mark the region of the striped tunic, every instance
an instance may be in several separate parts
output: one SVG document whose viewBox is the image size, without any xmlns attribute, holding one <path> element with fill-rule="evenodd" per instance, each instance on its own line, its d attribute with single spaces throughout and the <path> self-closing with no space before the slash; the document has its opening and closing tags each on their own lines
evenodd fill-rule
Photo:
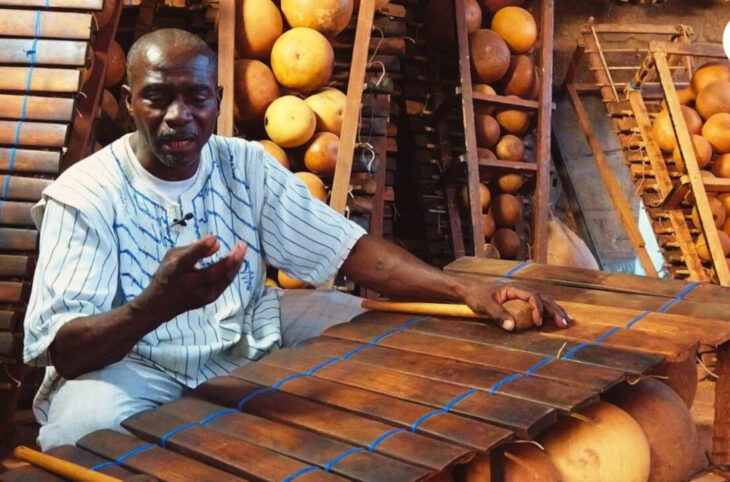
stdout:
<svg viewBox="0 0 730 482">
<path fill-rule="evenodd" d="M 311 196 L 303 183 L 269 156 L 259 143 L 212 135 L 202 151 L 200 171 L 194 184 L 174 202 L 140 181 L 132 163 L 137 161 L 126 136 L 70 168 L 44 191 L 42 200 L 33 208 L 32 214 L 41 231 L 39 256 L 25 322 L 24 361 L 32 365 L 47 366 L 46 377 L 33 405 L 39 421 L 45 422 L 50 397 L 62 381 L 49 360 L 48 347 L 63 324 L 77 317 L 106 312 L 135 298 L 147 285 L 168 249 L 190 244 L 210 233 L 218 239 L 221 251 L 199 263 L 204 266 L 223 258 L 239 240 L 249 246 L 238 276 L 215 302 L 180 315 L 145 335 L 128 355 L 154 365 L 190 388 L 260 356 L 281 344 L 279 290 L 264 287 L 265 262 L 313 285 L 331 279 L 365 231 Z M 173 222 L 188 213 L 194 214 L 185 227 Z"/>
</svg>

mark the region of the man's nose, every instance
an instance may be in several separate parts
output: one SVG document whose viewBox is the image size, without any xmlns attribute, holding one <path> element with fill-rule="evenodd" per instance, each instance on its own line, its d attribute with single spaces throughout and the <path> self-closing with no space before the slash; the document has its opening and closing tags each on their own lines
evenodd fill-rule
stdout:
<svg viewBox="0 0 730 482">
<path fill-rule="evenodd" d="M 192 120 L 192 113 L 182 98 L 177 98 L 171 102 L 166 111 L 164 121 L 169 125 L 177 125 L 184 124 Z"/>
</svg>

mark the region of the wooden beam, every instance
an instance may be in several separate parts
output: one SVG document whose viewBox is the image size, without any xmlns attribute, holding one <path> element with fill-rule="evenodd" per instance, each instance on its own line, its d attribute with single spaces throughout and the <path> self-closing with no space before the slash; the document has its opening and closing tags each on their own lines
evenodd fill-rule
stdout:
<svg viewBox="0 0 730 482">
<path fill-rule="evenodd" d="M 647 275 L 657 278 L 658 274 L 647 252 L 644 240 L 638 228 L 638 223 L 634 216 L 630 205 L 609 166 L 607 160 L 599 143 L 584 107 L 574 86 L 569 84 L 566 89 L 572 103 L 579 123 L 585 135 L 592 152 L 596 165 L 623 227 Z"/>
<path fill-rule="evenodd" d="M 533 247 L 532 258 L 537 262 L 543 263 L 547 262 L 547 251 L 548 233 L 547 224 L 550 199 L 551 134 L 552 94 L 553 64 L 553 54 L 554 0 L 543 0 L 541 5 L 540 56 L 541 83 L 539 97 L 540 107 L 538 114 L 536 148 L 537 163 L 536 182 L 534 197 L 533 226 Z"/>
<path fill-rule="evenodd" d="M 679 100 L 673 83 L 672 76 L 667 60 L 666 52 L 657 49 L 653 55 L 657 70 L 665 95 L 667 105 L 674 130 L 684 161 L 690 181 L 697 208 L 707 244 L 718 279 L 722 286 L 730 286 L 730 273 L 715 225 L 714 219 L 704 187 L 703 181 L 696 158 L 692 141 L 684 119 Z"/>
<path fill-rule="evenodd" d="M 218 14 L 218 73 L 219 83 L 223 88 L 223 98 L 221 102 L 221 111 L 218 119 L 217 134 L 223 136 L 232 136 L 234 132 L 234 118 L 233 114 L 234 106 L 234 73 L 235 25 L 236 9 L 234 0 L 220 0 Z"/>
<path fill-rule="evenodd" d="M 712 461 L 716 464 L 720 464 L 725 465 L 730 464 L 730 342 L 726 342 L 718 348 L 717 357 L 717 366 L 714 373 L 718 376 L 715 386 L 715 393 L 712 456 Z"/>
</svg>

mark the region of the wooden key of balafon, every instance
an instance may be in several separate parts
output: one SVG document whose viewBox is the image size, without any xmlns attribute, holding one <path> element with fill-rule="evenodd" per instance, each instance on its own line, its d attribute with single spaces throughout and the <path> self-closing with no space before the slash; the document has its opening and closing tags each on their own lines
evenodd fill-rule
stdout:
<svg viewBox="0 0 730 482">
<path fill-rule="evenodd" d="M 88 482 L 119 482 L 122 480 L 89 469 L 80 465 L 37 451 L 25 446 L 19 446 L 15 448 L 13 455 L 17 458 L 52 473 L 56 474 L 73 481 Z"/>
</svg>

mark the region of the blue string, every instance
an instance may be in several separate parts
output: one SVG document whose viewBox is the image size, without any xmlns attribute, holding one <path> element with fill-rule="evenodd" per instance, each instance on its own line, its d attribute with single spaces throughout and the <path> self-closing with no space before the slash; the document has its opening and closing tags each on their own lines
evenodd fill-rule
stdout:
<svg viewBox="0 0 730 482">
<path fill-rule="evenodd" d="M 98 471 L 104 468 L 111 466 L 115 466 L 116 464 L 115 462 L 109 461 L 110 462 L 105 462 L 101 463 L 89 468 L 89 470 L 96 471 Z"/>
<path fill-rule="evenodd" d="M 396 428 L 385 433 L 376 438 L 368 447 L 368 451 L 373 452 L 376 447 L 383 441 L 389 437 L 398 433 L 406 431 L 402 428 Z"/>
<path fill-rule="evenodd" d="M 348 456 L 356 453 L 364 451 L 365 449 L 361 447 L 357 447 L 352 449 L 351 449 L 342 453 L 335 457 L 328 463 L 323 467 L 325 471 L 330 472 L 332 467 L 337 463 Z"/>
<path fill-rule="evenodd" d="M 238 412 L 235 409 L 227 408 L 214 413 L 205 418 L 198 422 L 201 426 L 209 423 L 215 419 L 221 416 L 225 415 L 229 413 L 234 413 Z"/>
<path fill-rule="evenodd" d="M 629 322 L 625 327 L 626 329 L 630 329 L 632 326 L 645 317 L 651 313 L 648 311 L 644 311 Z"/>
<path fill-rule="evenodd" d="M 195 426 L 199 426 L 199 422 L 192 422 L 185 424 L 171 430 L 165 434 L 161 438 L 161 447 L 166 448 L 167 441 L 169 438 L 182 431 Z"/>
<path fill-rule="evenodd" d="M 124 461 L 133 456 L 150 448 L 157 447 L 155 444 L 149 443 L 136 448 L 130 451 L 116 459 L 115 464 L 120 466 Z"/>
<path fill-rule="evenodd" d="M 669 308 L 679 301 L 680 301 L 688 294 L 698 286 L 699 286 L 699 282 L 692 282 L 679 292 L 677 296 L 673 299 L 664 304 L 658 311 L 661 313 L 665 313 Z"/>
<path fill-rule="evenodd" d="M 428 419 L 436 415 L 444 413 L 449 413 L 444 409 L 438 409 L 424 415 L 415 421 L 410 427 L 411 432 L 416 432 L 417 427 Z"/>
<path fill-rule="evenodd" d="M 523 377 L 523 374 L 519 373 L 515 373 L 506 377 L 505 377 L 498 381 L 490 388 L 489 393 L 492 394 L 496 393 L 497 390 L 506 384 L 510 382 Z"/>
<path fill-rule="evenodd" d="M 297 471 L 293 474 L 283 479 L 282 482 L 289 482 L 295 479 L 300 476 L 312 471 L 318 470 L 318 467 L 310 465 L 310 466 L 305 467 Z"/>
<path fill-rule="evenodd" d="M 334 357 L 314 367 L 306 372 L 305 372 L 307 376 L 311 376 L 318 371 L 332 363 L 336 362 L 340 360 L 340 358 L 336 357 Z"/>
<path fill-rule="evenodd" d="M 501 278 L 495 280 L 494 283 L 497 284 L 501 283 L 504 279 L 509 279 L 513 277 L 516 273 L 524 268 L 530 264 L 530 263 L 529 259 L 528 261 L 524 261 L 519 264 L 511 269 Z"/>
<path fill-rule="evenodd" d="M 584 348 L 590 344 L 587 342 L 581 342 L 581 343 L 570 349 L 566 354 L 561 357 L 562 360 L 566 360 L 570 359 L 573 355 Z"/>
<path fill-rule="evenodd" d="M 548 356 L 543 359 L 535 364 L 526 371 L 525 374 L 526 377 L 530 377 L 533 373 L 543 366 L 549 363 L 555 359 L 556 358 L 552 356 Z"/>
<path fill-rule="evenodd" d="M 278 381 L 274 384 L 273 384 L 271 388 L 276 391 L 277 390 L 285 383 L 294 379 L 300 378 L 309 376 L 305 373 L 297 373 L 290 375 L 283 378 Z"/>
<path fill-rule="evenodd" d="M 609 337 L 611 336 L 621 329 L 621 327 L 614 327 L 602 335 L 592 343 L 595 345 L 599 345 Z"/>
<path fill-rule="evenodd" d="M 477 391 L 476 389 L 472 388 L 469 389 L 449 402 L 443 407 L 447 412 L 451 410 L 451 409 L 454 405 Z"/>
<path fill-rule="evenodd" d="M 4 178 L 2 193 L 0 196 L 3 199 L 7 199 L 7 195 L 9 187 L 10 176 L 6 175 Z M 14 147 L 12 152 L 11 150 L 11 157 L 10 161 L 12 164 L 13 158 L 13 152 L 15 148 Z M 12 166 L 11 168 L 8 170 L 12 170 Z"/>
<path fill-rule="evenodd" d="M 243 411 L 243 406 L 249 401 L 257 396 L 267 392 L 271 392 L 275 391 L 273 388 L 267 387 L 252 392 L 246 396 L 240 401 L 238 402 L 237 407 L 238 411 Z"/>
</svg>

